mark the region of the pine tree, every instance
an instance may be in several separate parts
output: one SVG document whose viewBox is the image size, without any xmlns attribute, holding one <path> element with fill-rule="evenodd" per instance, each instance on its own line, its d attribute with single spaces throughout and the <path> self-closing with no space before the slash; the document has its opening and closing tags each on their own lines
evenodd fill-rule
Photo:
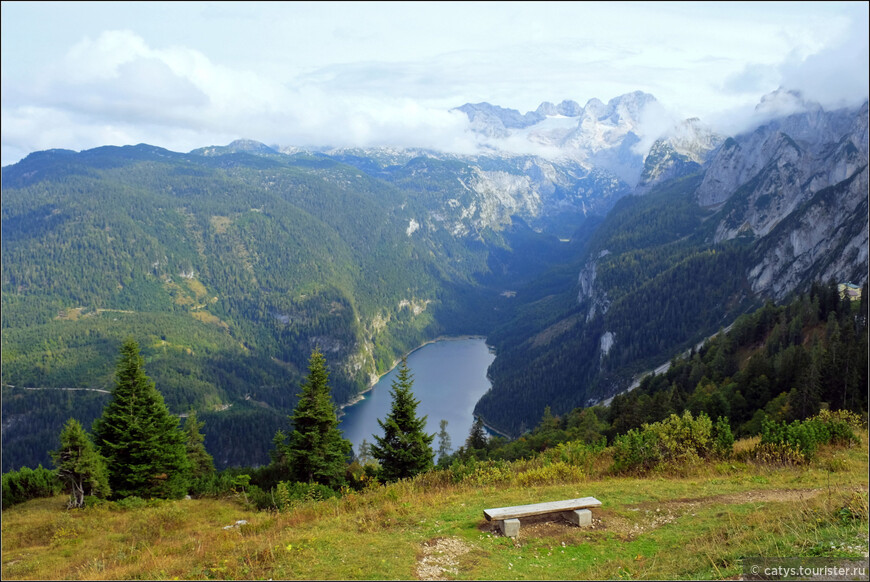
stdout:
<svg viewBox="0 0 870 582">
<path fill-rule="evenodd" d="M 448 421 L 445 419 L 440 420 L 440 430 L 438 434 L 438 441 L 439 445 L 438 450 L 438 465 L 442 466 L 446 464 L 452 447 L 451 438 L 447 430 Z"/>
<path fill-rule="evenodd" d="M 789 393 L 789 403 L 794 420 L 803 420 L 813 416 L 818 413 L 820 406 L 821 384 L 820 368 L 824 355 L 824 350 L 819 342 L 812 349 L 809 365 L 798 381 L 796 386 Z"/>
<path fill-rule="evenodd" d="M 69 508 L 80 508 L 84 506 L 84 495 L 94 495 L 100 497 L 107 497 L 110 493 L 107 468 L 105 460 L 98 452 L 79 422 L 74 419 L 69 419 L 65 425 L 60 435 L 60 449 L 51 452 L 51 456 L 57 469 L 58 477 L 69 487 L 70 495 Z"/>
<path fill-rule="evenodd" d="M 278 429 L 272 439 L 273 448 L 269 452 L 271 463 L 274 467 L 279 467 L 285 471 L 289 463 L 288 458 L 289 454 L 287 442 L 287 435 L 283 430 Z"/>
<path fill-rule="evenodd" d="M 170 413 L 161 395 L 144 371 L 144 359 L 140 356 L 138 344 L 131 337 L 123 343 L 116 371 L 116 381 L 111 400 L 93 425 L 94 441 L 99 451 L 107 460 L 109 483 L 115 497 L 131 496 L 165 498 L 180 498 L 186 494 L 189 486 L 190 465 L 187 457 L 185 433 L 179 427 L 179 419 Z"/>
<path fill-rule="evenodd" d="M 293 429 L 289 436 L 288 453 L 291 475 L 295 480 L 308 483 L 315 482 L 335 488 L 343 484 L 348 455 L 352 448 L 351 442 L 343 438 L 339 428 L 336 412 L 331 397 L 325 358 L 319 350 L 315 349 L 312 353 L 309 362 L 309 373 L 302 385 L 302 390 L 296 407 L 291 417 Z"/>
<path fill-rule="evenodd" d="M 205 423 L 198 421 L 195 411 L 192 410 L 186 418 L 183 430 L 186 436 L 186 446 L 187 456 L 191 466 L 191 477 L 196 479 L 210 475 L 215 472 L 215 468 L 213 458 L 207 451 L 204 445 L 204 436 L 200 431 Z"/>
<path fill-rule="evenodd" d="M 407 366 L 407 362 L 404 358 L 399 369 L 397 379 L 393 381 L 391 394 L 393 399 L 390 413 L 384 421 L 378 419 L 378 423 L 384 431 L 384 437 L 373 435 L 376 443 L 371 446 L 371 454 L 380 462 L 380 475 L 384 480 L 392 481 L 413 476 L 432 468 L 434 455 L 431 445 L 435 435 L 425 433 L 426 417 L 418 418 L 416 411 L 419 401 L 415 399 L 412 392 L 413 378 Z"/>
<path fill-rule="evenodd" d="M 482 449 L 486 448 L 487 440 L 482 418 L 478 415 L 475 419 L 466 442 L 466 448 L 470 450 L 477 449 Z"/>
<path fill-rule="evenodd" d="M 371 446 L 365 438 L 363 438 L 358 448 L 359 452 L 358 451 L 357 459 L 360 465 L 364 466 L 372 462 L 371 451 Z"/>
</svg>

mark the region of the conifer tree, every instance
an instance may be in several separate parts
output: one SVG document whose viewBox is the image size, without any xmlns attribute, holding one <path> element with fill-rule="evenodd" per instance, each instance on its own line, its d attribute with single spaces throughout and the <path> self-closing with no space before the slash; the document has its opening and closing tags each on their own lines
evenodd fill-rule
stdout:
<svg viewBox="0 0 870 582">
<path fill-rule="evenodd" d="M 359 449 L 357 459 L 360 464 L 364 466 L 372 462 L 371 451 L 371 444 L 364 438 L 363 438 L 358 448 Z"/>
<path fill-rule="evenodd" d="M 380 462 L 380 474 L 383 479 L 390 481 L 410 477 L 432 468 L 434 455 L 431 445 L 435 435 L 425 433 L 426 417 L 418 418 L 416 410 L 419 403 L 414 397 L 412 392 L 413 378 L 407 366 L 407 362 L 404 358 L 399 369 L 397 379 L 393 381 L 391 394 L 393 398 L 391 410 L 384 422 L 378 419 L 378 423 L 384 431 L 384 437 L 373 435 L 376 443 L 371 446 L 371 454 Z"/>
<path fill-rule="evenodd" d="M 110 493 L 107 468 L 104 459 L 97 451 L 90 438 L 76 419 L 69 419 L 65 425 L 60 435 L 60 449 L 51 452 L 51 456 L 57 469 L 58 476 L 65 484 L 70 492 L 69 508 L 80 508 L 84 506 L 84 495 L 94 495 L 100 497 L 107 497 Z"/>
<path fill-rule="evenodd" d="M 207 451 L 204 445 L 204 436 L 200 431 L 205 423 L 198 420 L 195 411 L 192 410 L 186 418 L 183 430 L 186 437 L 186 446 L 187 456 L 191 466 L 191 477 L 195 479 L 207 476 L 213 474 L 215 470 L 213 458 Z"/>
<path fill-rule="evenodd" d="M 482 419 L 479 415 L 475 419 L 466 442 L 466 448 L 470 450 L 477 449 L 482 449 L 486 448 L 487 440 Z"/>
<path fill-rule="evenodd" d="M 115 497 L 131 496 L 165 498 L 181 498 L 188 491 L 190 466 L 187 456 L 185 435 L 179 426 L 179 419 L 170 413 L 160 393 L 144 371 L 144 361 L 139 352 L 139 345 L 130 337 L 123 343 L 116 370 L 116 382 L 112 392 L 112 398 L 93 425 L 94 441 L 101 454 L 106 458 L 111 489 Z"/>
<path fill-rule="evenodd" d="M 439 424 L 440 430 L 438 434 L 438 465 L 440 466 L 445 465 L 449 456 L 452 447 L 451 438 L 447 430 L 448 421 L 446 419 L 442 419 Z"/>
<path fill-rule="evenodd" d="M 272 439 L 273 448 L 269 452 L 271 463 L 274 466 L 286 470 L 289 462 L 288 460 L 289 454 L 287 442 L 287 435 L 283 430 L 278 429 Z"/>
<path fill-rule="evenodd" d="M 302 390 L 296 407 L 291 417 L 293 429 L 289 436 L 289 443 L 287 449 L 291 475 L 295 480 L 308 483 L 315 482 L 335 488 L 343 484 L 348 456 L 352 448 L 351 442 L 343 438 L 339 428 L 336 411 L 331 398 L 325 356 L 316 348 L 309 358 L 309 373 L 302 385 Z"/>
</svg>

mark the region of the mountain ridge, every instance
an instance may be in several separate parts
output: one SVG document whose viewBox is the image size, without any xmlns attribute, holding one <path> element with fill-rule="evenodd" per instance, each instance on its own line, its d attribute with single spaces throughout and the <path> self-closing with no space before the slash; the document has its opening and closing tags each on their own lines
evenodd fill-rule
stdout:
<svg viewBox="0 0 870 582">
<path fill-rule="evenodd" d="M 664 359 L 768 297 L 781 299 L 820 276 L 866 281 L 867 245 L 867 107 L 829 112 L 816 109 L 772 120 L 747 133 L 721 140 L 698 120 L 685 121 L 642 156 L 636 150 L 642 139 L 629 127 L 653 101 L 640 92 L 618 101 L 538 107 L 557 114 L 518 130 L 527 132 L 542 122 L 553 140 L 590 124 L 611 130 L 612 144 L 582 162 L 506 152 L 469 156 L 399 148 L 292 150 L 248 140 L 181 153 L 147 145 L 36 152 L 3 170 L 3 383 L 13 385 L 106 387 L 111 374 L 112 346 L 126 330 L 143 330 L 146 351 L 175 411 L 232 406 L 223 418 L 209 417 L 211 445 L 219 463 L 234 464 L 242 452 L 229 441 L 257 439 L 241 419 L 254 422 L 262 434 L 275 429 L 294 401 L 281 387 L 297 383 L 310 349 L 319 345 L 329 353 L 339 402 L 350 400 L 384 366 L 431 337 L 453 333 L 488 334 L 503 357 L 492 368 L 493 389 L 476 410 L 491 425 L 514 435 L 537 422 L 546 404 L 558 409 L 602 399 L 620 389 L 633 372 Z M 23 425 L 34 407 L 22 401 L 20 407 L 4 407 L 4 443 L 15 442 L 7 428 Z M 622 163 L 640 178 L 635 189 L 611 170 Z M 37 438 L 50 439 L 57 434 L 46 417 Z M 507 420 L 504 411 L 522 401 L 517 422 Z M 544 373 L 548 384 L 529 392 L 519 384 L 533 386 Z M 45 401 L 43 407 L 60 413 L 67 404 Z M 611 169 L 588 165 L 590 159 L 605 160 Z"/>
</svg>

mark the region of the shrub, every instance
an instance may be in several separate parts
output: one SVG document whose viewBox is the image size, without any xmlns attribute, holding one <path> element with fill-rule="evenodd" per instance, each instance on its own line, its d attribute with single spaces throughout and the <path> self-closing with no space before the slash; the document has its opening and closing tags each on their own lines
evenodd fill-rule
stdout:
<svg viewBox="0 0 870 582">
<path fill-rule="evenodd" d="M 114 508 L 122 510 L 138 510 L 149 506 L 149 502 L 137 496 L 128 496 L 114 501 Z"/>
<path fill-rule="evenodd" d="M 515 479 L 516 483 L 521 486 L 540 485 L 556 483 L 561 483 L 574 482 L 583 480 L 585 476 L 583 471 L 580 467 L 566 463 L 562 461 L 557 462 L 529 470 L 518 474 Z"/>
<path fill-rule="evenodd" d="M 268 493 L 256 486 L 249 486 L 248 493 L 250 501 L 258 509 L 287 510 L 299 502 L 323 500 L 340 496 L 340 494 L 328 486 L 316 483 L 287 482 L 281 481 Z"/>
<path fill-rule="evenodd" d="M 249 503 L 259 510 L 274 510 L 279 508 L 275 500 L 274 489 L 268 492 L 256 485 L 252 485 L 247 488 L 246 494 Z"/>
<path fill-rule="evenodd" d="M 451 463 L 450 467 L 446 470 L 449 474 L 451 482 L 455 484 L 461 483 L 475 473 L 478 461 L 473 457 L 463 461 L 457 458 Z"/>
<path fill-rule="evenodd" d="M 479 486 L 501 483 L 509 483 L 513 477 L 513 473 L 508 462 L 490 460 L 475 463 L 474 472 L 464 478 L 464 482 Z"/>
<path fill-rule="evenodd" d="M 863 427 L 863 421 L 859 415 L 847 410 L 839 410 L 835 411 L 823 410 L 812 420 L 826 425 L 830 435 L 829 443 L 837 445 L 845 445 L 858 444 L 860 441 L 854 432 Z"/>
<path fill-rule="evenodd" d="M 695 419 L 688 410 L 681 416 L 673 414 L 662 422 L 652 424 L 648 428 L 656 433 L 663 448 L 662 456 L 666 461 L 689 462 L 695 463 L 699 458 L 707 458 L 712 452 L 712 422 L 706 414 L 702 413 Z"/>
<path fill-rule="evenodd" d="M 540 457 L 545 463 L 561 461 L 568 464 L 580 466 L 588 469 L 591 465 L 596 455 L 600 454 L 604 448 L 606 440 L 601 440 L 592 444 L 581 441 L 571 441 L 560 444 L 543 452 Z"/>
<path fill-rule="evenodd" d="M 806 458 L 801 452 L 790 446 L 784 443 L 759 443 L 749 454 L 749 458 L 760 464 L 776 466 L 790 466 L 801 465 L 807 462 Z"/>
<path fill-rule="evenodd" d="M 697 463 L 700 459 L 714 458 L 725 458 L 731 455 L 734 441 L 727 418 L 720 418 L 715 426 L 704 412 L 695 417 L 687 410 L 681 416 L 674 414 L 662 421 L 651 424 L 644 424 L 641 429 L 633 429 L 615 440 L 613 448 L 614 463 L 611 469 L 615 472 L 637 471 L 644 472 L 665 464 L 682 465 Z"/>
<path fill-rule="evenodd" d="M 646 425 L 641 429 L 631 429 L 627 433 L 617 437 L 613 446 L 613 455 L 614 461 L 612 470 L 618 473 L 630 471 L 649 471 L 661 461 L 661 447 L 657 433 L 649 430 Z"/>
<path fill-rule="evenodd" d="M 713 428 L 713 453 L 716 457 L 724 459 L 730 458 L 733 453 L 734 437 L 727 417 L 719 417 Z"/>
<path fill-rule="evenodd" d="M 2 475 L 2 508 L 5 509 L 15 504 L 36 498 L 56 496 L 62 492 L 63 486 L 55 471 L 43 468 L 40 464 L 35 470 L 24 466 L 18 471 L 8 472 Z"/>
<path fill-rule="evenodd" d="M 819 446 L 824 444 L 847 445 L 859 442 L 854 430 L 860 423 L 860 419 L 854 414 L 847 411 L 840 411 L 832 412 L 824 410 L 817 415 L 802 421 L 796 420 L 789 424 L 767 420 L 763 421 L 760 445 L 774 445 L 791 448 L 807 460 L 814 458 Z"/>
</svg>

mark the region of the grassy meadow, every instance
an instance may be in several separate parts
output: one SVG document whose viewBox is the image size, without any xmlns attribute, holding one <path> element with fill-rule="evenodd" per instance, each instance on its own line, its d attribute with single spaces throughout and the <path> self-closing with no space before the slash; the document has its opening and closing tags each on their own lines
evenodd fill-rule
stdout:
<svg viewBox="0 0 870 582">
<path fill-rule="evenodd" d="M 709 462 L 636 477 L 609 476 L 609 449 L 580 471 L 532 471 L 520 461 L 502 468 L 482 465 L 474 477 L 454 484 L 443 471 L 323 501 L 303 501 L 282 512 L 259 512 L 247 508 L 243 492 L 232 498 L 103 503 L 80 510 L 65 510 L 66 496 L 32 500 L 2 512 L 2 579 L 84 579 L 297 579 L 301 580 L 444 579 L 500 580 L 655 579 L 737 579 L 743 574 L 743 557 L 866 557 L 868 549 L 868 437 L 865 429 L 859 446 L 845 448 L 823 447 L 810 465 L 770 467 L 737 460 Z M 562 520 L 523 520 L 517 539 L 503 538 L 483 516 L 483 509 L 593 495 L 602 501 L 602 508 L 593 510 L 593 527 L 579 529 Z M 752 441 L 736 442 L 737 459 Z"/>
</svg>

